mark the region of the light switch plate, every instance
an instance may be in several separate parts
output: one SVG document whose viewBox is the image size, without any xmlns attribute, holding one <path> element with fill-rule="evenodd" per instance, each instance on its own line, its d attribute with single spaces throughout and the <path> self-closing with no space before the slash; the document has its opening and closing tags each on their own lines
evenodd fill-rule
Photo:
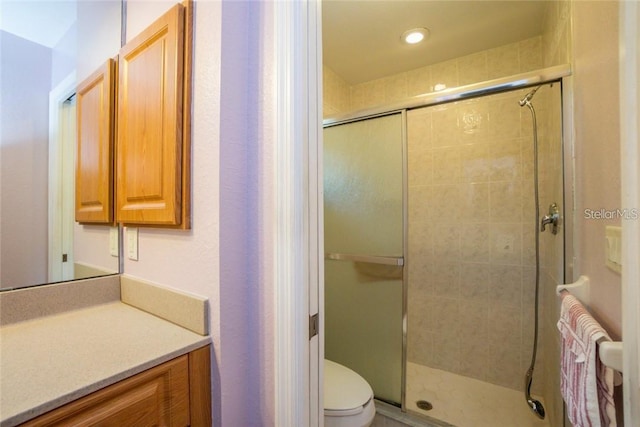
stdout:
<svg viewBox="0 0 640 427">
<path fill-rule="evenodd" d="M 119 255 L 119 231 L 118 227 L 111 227 L 110 230 L 109 239 L 109 243 L 110 255 L 114 257 L 118 257 Z"/>
<path fill-rule="evenodd" d="M 614 271 L 621 273 L 622 263 L 621 265 L 622 256 L 621 233 L 621 227 L 617 226 L 606 226 L 605 237 L 605 255 L 606 259 L 605 262 L 607 267 Z"/>
<path fill-rule="evenodd" d="M 127 257 L 132 260 L 138 261 L 138 228 L 134 227 L 126 227 L 127 247 Z"/>
</svg>

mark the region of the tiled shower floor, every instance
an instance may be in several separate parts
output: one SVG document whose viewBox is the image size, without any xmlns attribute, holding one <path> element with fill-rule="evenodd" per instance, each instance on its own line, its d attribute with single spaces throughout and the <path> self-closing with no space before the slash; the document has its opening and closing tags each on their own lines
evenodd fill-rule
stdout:
<svg viewBox="0 0 640 427">
<path fill-rule="evenodd" d="M 407 377 L 406 406 L 407 410 L 426 415 L 441 420 L 459 427 L 549 427 L 548 422 L 538 419 L 529 409 L 524 399 L 522 392 L 503 387 L 466 377 L 408 362 L 407 367 Z M 433 409 L 426 411 L 420 409 L 415 405 L 417 400 L 427 400 L 433 405 Z"/>
</svg>

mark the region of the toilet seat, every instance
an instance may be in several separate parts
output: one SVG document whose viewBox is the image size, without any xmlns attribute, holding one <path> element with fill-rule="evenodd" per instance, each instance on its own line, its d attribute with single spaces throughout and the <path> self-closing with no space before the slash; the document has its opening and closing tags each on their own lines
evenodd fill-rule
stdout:
<svg viewBox="0 0 640 427">
<path fill-rule="evenodd" d="M 358 374 L 352 370 L 344 366 L 329 360 L 324 360 L 324 407 L 326 416 L 349 416 L 356 415 L 363 412 L 367 404 L 373 400 L 373 391 L 369 384 Z"/>
</svg>

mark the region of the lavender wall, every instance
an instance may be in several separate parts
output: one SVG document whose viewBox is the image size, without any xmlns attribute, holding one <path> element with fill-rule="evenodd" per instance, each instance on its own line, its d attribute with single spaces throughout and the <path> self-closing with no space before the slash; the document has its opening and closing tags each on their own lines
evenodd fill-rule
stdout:
<svg viewBox="0 0 640 427">
<path fill-rule="evenodd" d="M 51 75 L 51 88 L 54 88 L 70 74 L 75 71 L 77 60 L 77 22 L 73 24 L 52 49 L 52 62 L 51 66 L 52 70 Z"/>
<path fill-rule="evenodd" d="M 110 0 L 94 0 L 90 1 L 78 1 L 77 18 L 77 39 L 75 40 L 77 52 L 77 63 L 76 70 L 79 83 L 92 73 L 110 57 L 114 57 L 119 52 L 121 39 L 120 25 L 121 19 L 121 2 Z"/>
<path fill-rule="evenodd" d="M 270 211 L 269 200 L 265 206 L 261 184 L 272 170 L 265 157 L 270 142 L 261 132 L 262 120 L 269 111 L 263 98 L 268 87 L 262 78 L 269 68 L 269 61 L 262 53 L 269 40 L 262 39 L 266 30 L 264 26 L 265 5 L 260 2 L 224 2 L 222 9 L 222 29 L 220 111 L 220 159 L 220 314 L 222 413 L 223 425 L 268 426 L 274 424 L 273 355 L 273 331 L 274 327 L 272 285 L 266 260 L 270 255 L 270 242 L 261 226 L 262 217 Z"/>
</svg>

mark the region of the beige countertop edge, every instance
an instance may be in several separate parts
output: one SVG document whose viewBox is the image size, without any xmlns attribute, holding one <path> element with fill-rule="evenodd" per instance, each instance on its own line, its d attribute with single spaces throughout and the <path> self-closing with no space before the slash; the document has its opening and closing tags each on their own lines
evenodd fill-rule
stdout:
<svg viewBox="0 0 640 427">
<path fill-rule="evenodd" d="M 211 337 L 197 334 L 119 301 L 101 305 L 6 326 L 0 329 L 0 427 L 12 427 L 157 365 L 211 343 Z"/>
</svg>

